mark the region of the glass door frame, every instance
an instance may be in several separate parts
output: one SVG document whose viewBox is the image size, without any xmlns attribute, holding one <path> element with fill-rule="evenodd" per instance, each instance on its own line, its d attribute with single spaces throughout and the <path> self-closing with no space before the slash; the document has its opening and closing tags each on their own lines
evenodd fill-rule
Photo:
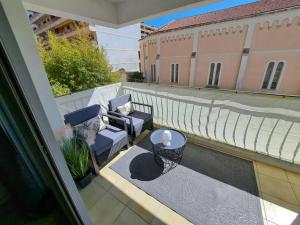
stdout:
<svg viewBox="0 0 300 225">
<path fill-rule="evenodd" d="M 2 63 L 1 83 L 2 93 L 8 98 L 2 98 L 1 105 L 2 119 L 1 123 L 4 128 L 9 134 L 11 140 L 19 140 L 28 141 L 21 137 L 25 127 L 27 131 L 33 139 L 29 140 L 36 145 L 34 149 L 31 145 L 30 151 L 33 161 L 38 168 L 40 173 L 44 175 L 51 184 L 51 188 L 69 220 L 72 224 L 79 224 L 90 225 L 91 221 L 89 217 L 85 206 L 68 169 L 62 153 L 56 140 L 33 83 L 23 57 L 5 14 L 5 11 L 0 3 L 0 55 Z M 18 123 L 15 122 L 18 117 Z M 15 135 L 13 138 L 13 132 Z"/>
</svg>

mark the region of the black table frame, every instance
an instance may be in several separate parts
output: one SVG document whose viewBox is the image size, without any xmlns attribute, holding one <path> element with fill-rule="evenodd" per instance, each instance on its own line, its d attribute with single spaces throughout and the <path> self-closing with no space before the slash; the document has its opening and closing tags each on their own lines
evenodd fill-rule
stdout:
<svg viewBox="0 0 300 225">
<path fill-rule="evenodd" d="M 183 157 L 183 153 L 187 142 L 187 138 L 186 137 L 182 132 L 172 129 L 167 129 L 171 131 L 173 130 L 181 134 L 184 137 L 185 141 L 182 146 L 176 149 L 166 149 L 167 146 L 165 146 L 161 143 L 159 144 L 155 144 L 151 142 L 152 146 L 152 150 L 154 154 L 154 159 L 158 166 L 160 166 L 162 168 L 169 170 L 176 167 L 179 163 L 180 164 Z"/>
</svg>

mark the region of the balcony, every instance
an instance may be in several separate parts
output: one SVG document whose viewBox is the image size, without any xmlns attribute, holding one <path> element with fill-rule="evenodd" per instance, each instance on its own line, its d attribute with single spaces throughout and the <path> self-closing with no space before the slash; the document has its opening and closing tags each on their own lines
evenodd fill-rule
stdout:
<svg viewBox="0 0 300 225">
<path fill-rule="evenodd" d="M 194 224 L 179 212 L 174 210 L 171 205 L 167 205 L 161 202 L 161 199 L 155 198 L 132 183 L 111 169 L 111 165 L 121 159 L 132 150 L 125 150 L 118 155 L 108 164 L 100 170 L 100 175 L 87 187 L 80 192 L 83 199 L 87 207 L 93 223 L 96 224 L 173 224 Z M 295 175 L 275 167 L 272 167 L 262 163 L 254 162 L 254 168 L 259 192 L 259 196 L 249 194 L 258 202 L 261 214 L 261 219 L 264 224 L 295 224 L 299 223 L 298 209 L 299 205 L 297 206 L 290 202 L 287 202 L 287 196 L 292 196 L 291 199 L 296 199 L 291 189 L 296 184 L 288 182 L 289 178 Z M 184 157 L 189 159 L 194 158 L 197 154 L 208 150 L 200 146 L 190 143 L 187 147 Z M 223 183 L 223 181 L 208 175 L 208 180 L 223 184 L 229 188 L 236 189 L 237 193 L 242 191 L 231 184 L 233 183 Z M 184 166 L 191 165 L 194 163 L 204 163 L 198 158 L 188 163 L 183 162 Z M 223 216 L 224 221 L 232 216 L 232 207 L 225 210 L 229 217 Z M 197 212 L 203 217 L 212 215 L 205 210 Z M 174 200 L 180 201 L 179 196 L 174 196 Z M 182 181 L 178 181 L 178 185 L 173 188 L 178 188 Z M 218 210 L 216 210 L 214 217 L 218 217 Z M 221 177 L 225 180 L 231 177 Z M 278 174 L 287 174 L 282 177 Z M 221 168 L 214 170 L 220 172 Z M 281 193 L 281 196 L 277 195 L 274 193 Z M 199 220 L 196 224 L 202 224 Z M 282 196 L 286 200 L 281 200 Z M 209 223 L 206 219 L 207 224 L 215 224 Z M 208 162 L 206 164 L 214 165 Z M 195 165 L 193 169 L 198 168 Z M 235 201 L 233 199 L 228 201 Z"/>
<path fill-rule="evenodd" d="M 59 24 L 60 24 L 66 20 L 67 19 L 63 18 L 56 17 L 54 18 L 50 21 L 42 26 L 41 26 L 37 29 L 35 30 L 35 34 L 38 35 L 58 25 Z"/>
<path fill-rule="evenodd" d="M 1 52 L 1 129 L 5 127 L 5 133 L 16 148 L 27 161 L 23 165 L 28 167 L 34 176 L 27 176 L 26 181 L 36 181 L 37 185 L 30 183 L 31 187 L 43 187 L 51 192 L 55 208 L 65 214 L 72 224 L 126 224 L 235 224 L 294 225 L 299 224 L 300 200 L 300 158 L 299 100 L 297 96 L 276 96 L 259 93 L 238 93 L 217 89 L 198 89 L 140 83 L 123 83 L 110 85 L 80 92 L 53 99 L 45 71 L 40 60 L 28 21 L 24 19 L 24 9 L 21 1 L 0 1 L 1 29 Z M 107 110 L 107 100 L 127 93 L 131 94 L 134 101 L 153 105 L 155 128 L 171 128 L 181 131 L 189 138 L 181 164 L 166 173 L 153 166 L 153 159 L 149 142 L 149 132 L 145 132 L 130 148 L 124 149 L 105 165 L 100 168 L 99 173 L 88 186 L 78 192 L 62 154 L 52 132 L 59 138 L 64 114 L 89 105 L 100 104 L 103 110 Z M 46 13 L 67 18 L 82 20 L 119 27 L 179 9 L 214 2 L 210 0 L 196 1 L 164 1 L 164 7 L 154 1 L 144 1 L 136 11 L 135 1 L 105 1 L 100 4 L 95 1 L 49 1 L 23 0 L 24 6 L 33 10 L 42 9 Z M 14 185 L 23 188 L 20 197 L 28 197 L 30 202 L 34 201 L 23 185 Z M 10 176 L 11 180 L 18 180 L 16 176 Z M 41 206 L 52 206 L 47 202 Z M 14 166 L 9 172 L 17 171 Z M 141 111 L 147 110 L 140 106 Z M 16 162 L 20 164 L 18 160 L 10 160 Z"/>
<path fill-rule="evenodd" d="M 72 28 L 68 29 L 58 33 L 58 35 L 63 37 L 68 38 L 73 37 L 81 33 L 81 32 L 86 33 L 92 33 L 92 31 L 90 31 L 89 26 L 85 26 L 78 29 L 74 28 Z"/>
<path fill-rule="evenodd" d="M 40 13 L 37 13 L 33 14 L 34 15 L 30 18 L 30 22 L 33 24 L 44 16 L 46 15 L 41 13 Z"/>
<path fill-rule="evenodd" d="M 97 88 L 57 98 L 56 101 L 61 115 L 94 104 L 100 104 L 105 111 L 107 107 L 107 101 L 118 95 L 130 93 L 134 101 L 153 105 L 156 128 L 168 127 L 183 131 L 188 136 L 188 142 L 179 170 L 168 171 L 179 178 L 178 183 L 150 166 L 140 167 L 143 161 L 139 162 L 138 157 L 132 159 L 128 156 L 138 151 L 137 146 L 150 154 L 152 145 L 149 145 L 149 132 L 144 133 L 133 146 L 117 154 L 115 158 L 106 165 L 100 169 L 100 173 L 91 184 L 80 192 L 94 224 L 122 224 L 198 224 L 202 221 L 206 224 L 215 224 L 222 219 L 229 220 L 238 214 L 232 213 L 239 208 L 240 200 L 233 198 L 241 193 L 257 203 L 259 210 L 254 212 L 258 220 L 252 223 L 247 216 L 245 224 L 280 224 L 295 224 L 299 223 L 300 202 L 298 197 L 300 177 L 296 172 L 299 167 L 299 159 L 298 152 L 300 136 L 297 128 L 299 120 L 299 101 L 293 97 L 272 96 L 261 94 L 235 93 L 228 91 L 208 89 L 197 89 L 173 87 L 154 84 L 136 83 L 122 83 Z M 216 196 L 204 203 L 192 202 L 203 195 L 202 189 L 208 186 L 212 183 L 212 188 L 205 191 L 207 195 Z M 181 169 L 188 172 L 188 177 L 205 177 L 202 184 L 195 182 L 195 186 L 189 187 L 186 183 L 192 182 L 183 175 Z M 227 189 L 232 190 L 234 194 L 228 199 L 229 203 L 219 208 Z M 137 174 L 129 169 L 136 163 L 140 171 L 154 170 L 155 172 L 141 176 L 142 172 Z M 127 175 L 115 169 L 115 165 L 122 163 L 127 165 L 123 168 L 129 168 Z M 176 191 L 170 191 L 171 196 L 163 197 L 167 193 L 165 188 L 170 188 L 168 184 L 173 181 L 171 187 Z M 207 205 L 207 209 L 198 210 L 196 214 L 186 213 L 199 208 L 202 204 Z M 153 191 L 152 187 L 161 188 L 162 196 L 157 191 Z M 188 189 L 194 187 L 198 190 L 196 197 L 193 191 Z M 222 186 L 220 193 L 216 192 L 218 184 Z M 182 199 L 178 190 L 184 191 Z M 167 180 L 163 187 L 163 175 Z M 248 202 L 247 197 L 240 202 Z M 153 185 L 157 181 L 161 186 Z M 151 155 L 147 160 L 153 161 Z M 250 207 L 246 211 L 252 213 Z M 293 108 L 285 106 L 291 106 L 293 101 Z M 215 208 L 209 208 L 212 204 Z"/>
</svg>

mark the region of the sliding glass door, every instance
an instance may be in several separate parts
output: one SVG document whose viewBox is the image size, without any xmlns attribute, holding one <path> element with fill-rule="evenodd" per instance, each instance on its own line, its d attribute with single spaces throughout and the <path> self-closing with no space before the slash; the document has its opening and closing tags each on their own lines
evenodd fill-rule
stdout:
<svg viewBox="0 0 300 225">
<path fill-rule="evenodd" d="M 74 224 L 83 224 L 77 213 L 74 205 L 70 199 L 66 189 L 64 187 L 53 163 L 48 154 L 46 146 L 37 126 L 20 89 L 14 75 L 14 71 L 0 41 L 0 224 L 8 225 L 12 224 L 16 225 L 21 224 L 59 224 L 63 225 Z"/>
</svg>

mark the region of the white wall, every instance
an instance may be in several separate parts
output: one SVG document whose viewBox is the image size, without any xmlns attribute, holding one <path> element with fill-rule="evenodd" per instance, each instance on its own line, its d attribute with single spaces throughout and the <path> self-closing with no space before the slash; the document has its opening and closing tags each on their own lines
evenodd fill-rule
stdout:
<svg viewBox="0 0 300 225">
<path fill-rule="evenodd" d="M 63 119 L 65 114 L 69 113 L 74 111 L 94 104 L 98 104 L 101 106 L 102 112 L 106 112 L 107 111 L 108 101 L 118 96 L 121 87 L 121 83 L 115 83 L 117 84 L 113 84 L 99 87 L 90 89 L 88 90 L 82 91 L 68 95 L 62 96 L 55 99 L 62 119 Z"/>
<path fill-rule="evenodd" d="M 99 46 L 103 47 L 106 53 L 108 59 L 113 68 L 113 71 L 117 71 L 120 69 L 124 69 L 130 72 L 139 70 L 139 59 L 138 55 L 139 47 L 139 39 L 141 38 L 140 29 L 140 23 L 136 24 L 117 29 L 110 28 L 98 25 L 95 25 L 95 29 L 97 34 L 97 38 Z"/>
</svg>

